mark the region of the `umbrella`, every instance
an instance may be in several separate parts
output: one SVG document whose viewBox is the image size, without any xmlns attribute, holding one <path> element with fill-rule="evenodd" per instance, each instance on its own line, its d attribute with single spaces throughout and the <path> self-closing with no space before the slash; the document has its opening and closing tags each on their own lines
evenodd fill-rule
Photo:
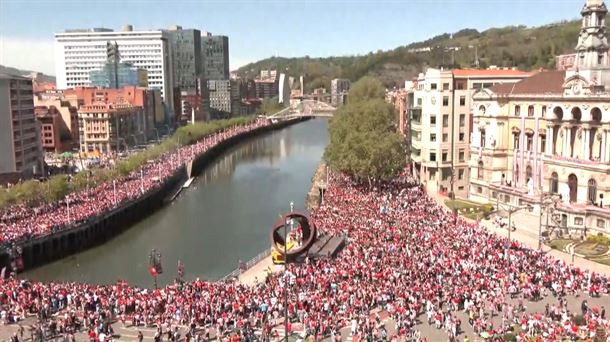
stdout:
<svg viewBox="0 0 610 342">
<path fill-rule="evenodd" d="M 484 331 L 480 333 L 480 337 L 483 337 L 481 338 L 486 339 L 490 337 L 489 333 L 486 331 Z"/>
</svg>

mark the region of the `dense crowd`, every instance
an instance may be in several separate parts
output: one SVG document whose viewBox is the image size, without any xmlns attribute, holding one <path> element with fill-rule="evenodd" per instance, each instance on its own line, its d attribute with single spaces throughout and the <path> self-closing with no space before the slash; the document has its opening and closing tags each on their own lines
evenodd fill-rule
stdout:
<svg viewBox="0 0 610 342">
<path fill-rule="evenodd" d="M 33 206 L 29 204 L 14 205 L 0 210 L 0 243 L 12 242 L 36 237 L 71 227 L 89 219 L 118 207 L 128 201 L 133 200 L 156 187 L 168 177 L 172 175 L 177 168 L 218 143 L 233 136 L 267 124 L 267 120 L 258 120 L 247 125 L 232 127 L 208 136 L 194 144 L 182 147 L 164 154 L 154 161 L 150 161 L 143 166 L 124 177 L 115 181 L 108 181 L 87 189 L 69 194 L 66 198 L 58 202 Z"/>
<path fill-rule="evenodd" d="M 223 336 L 232 341 L 252 341 L 255 330 L 268 339 L 278 339 L 271 328 L 282 319 L 284 310 L 285 279 L 288 284 L 288 314 L 292 322 L 301 324 L 309 336 L 327 336 L 333 341 L 341 341 L 338 331 L 347 327 L 354 340 L 425 340 L 417 326 L 418 319 L 445 331 L 449 341 L 455 341 L 467 323 L 481 336 L 502 336 L 518 325 L 520 342 L 538 337 L 545 341 L 559 341 L 561 337 L 574 338 L 585 333 L 590 337 L 595 335 L 600 325 L 610 330 L 604 308 L 583 308 L 582 312 L 570 312 L 566 302 L 567 295 L 578 294 L 584 298 L 609 295 L 610 281 L 604 276 L 574 267 L 541 252 L 492 234 L 476 225 L 457 220 L 428 196 L 404 174 L 396 180 L 373 187 L 358 185 L 343 177 L 332 177 L 325 196 L 325 202 L 311 217 L 322 231 L 347 236 L 349 243 L 336 259 L 309 260 L 301 264 L 290 264 L 286 273 L 270 274 L 264 281 L 250 287 L 234 282 L 193 281 L 152 290 L 130 286 L 124 283 L 101 285 L 73 283 L 35 283 L 13 278 L 1 282 L 0 289 L 0 316 L 5 323 L 17 323 L 32 314 L 43 318 L 54 316 L 53 330 L 67 336 L 77 329 L 89 331 L 93 341 L 112 332 L 109 322 L 116 321 L 137 326 L 156 327 L 158 336 L 167 334 L 170 340 L 176 338 L 174 329 L 179 325 L 191 327 L 187 338 L 200 341 L 213 336 Z M 522 301 L 544 298 L 553 299 L 554 305 L 547 305 L 545 312 L 527 312 Z M 392 320 L 396 333 L 390 337 L 380 315 L 388 315 Z M 460 322 L 458 312 L 467 313 L 469 322 Z M 494 325 L 491 318 L 502 316 L 502 324 Z M 578 322 L 575 315 L 581 315 L 584 322 Z M 509 298 L 520 298 L 518 303 L 511 302 Z M 585 323 L 584 330 L 576 325 Z"/>
</svg>

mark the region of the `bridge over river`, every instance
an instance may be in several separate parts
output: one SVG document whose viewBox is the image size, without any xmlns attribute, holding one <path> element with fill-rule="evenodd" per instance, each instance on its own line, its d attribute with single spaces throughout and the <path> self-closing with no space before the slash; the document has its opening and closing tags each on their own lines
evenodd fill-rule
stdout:
<svg viewBox="0 0 610 342">
<path fill-rule="evenodd" d="M 248 260 L 270 246 L 269 230 L 280 214 L 289 210 L 289 202 L 294 201 L 296 210 L 304 210 L 306 195 L 311 185 L 311 180 L 328 140 L 327 119 L 319 118 L 248 140 L 231 149 L 211 164 L 179 198 L 104 245 L 27 272 L 24 276 L 35 280 L 52 281 L 81 281 L 103 283 L 125 280 L 132 284 L 150 287 L 153 282 L 147 271 L 149 253 L 153 248 L 161 252 L 164 272 L 159 278 L 159 285 L 171 282 L 177 275 L 177 261 L 181 260 L 185 266 L 185 279 L 218 279 L 233 270 L 239 262 Z"/>
</svg>

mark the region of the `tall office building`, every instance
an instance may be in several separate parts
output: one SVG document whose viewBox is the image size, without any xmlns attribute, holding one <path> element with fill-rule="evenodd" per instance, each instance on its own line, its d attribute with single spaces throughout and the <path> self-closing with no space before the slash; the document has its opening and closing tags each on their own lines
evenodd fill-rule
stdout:
<svg viewBox="0 0 610 342">
<path fill-rule="evenodd" d="M 89 75 L 91 84 L 92 86 L 106 88 L 121 88 L 129 85 L 133 86 L 148 87 L 148 75 L 147 70 L 135 68 L 132 64 L 120 62 L 120 54 L 116 43 L 107 42 L 107 62 L 100 70 L 92 70 Z"/>
<path fill-rule="evenodd" d="M 228 80 L 230 75 L 229 68 L 229 41 L 227 36 L 215 35 L 202 35 L 201 40 L 203 69 L 203 75 L 205 80 Z"/>
<path fill-rule="evenodd" d="M 172 26 L 167 31 L 169 34 L 171 42 L 173 54 L 173 67 L 175 78 L 175 86 L 180 88 L 181 92 L 185 95 L 197 95 L 201 94 L 200 87 L 200 79 L 202 75 L 201 69 L 202 67 L 201 52 L 201 32 L 196 29 L 184 29 L 180 26 Z"/>
<path fill-rule="evenodd" d="M 211 116 L 213 119 L 217 119 L 238 116 L 240 113 L 240 108 L 241 102 L 238 83 L 233 80 L 211 80 L 207 82 L 210 96 L 210 106 Z"/>
<path fill-rule="evenodd" d="M 0 184 L 13 183 L 21 179 L 30 178 L 35 175 L 42 173 L 42 151 L 40 137 L 40 127 L 36 120 L 33 101 L 32 80 L 24 77 L 17 76 L 0 73 Z"/>
<path fill-rule="evenodd" d="M 91 85 L 90 74 L 92 70 L 101 69 L 107 61 L 107 42 L 116 42 L 123 61 L 131 64 L 138 68 L 148 70 L 148 86 L 160 90 L 165 103 L 167 119 L 174 109 L 174 100 L 173 91 L 174 81 L 173 77 L 171 37 L 167 31 L 160 30 L 140 31 L 133 31 L 132 25 L 126 25 L 121 32 L 103 28 L 68 30 L 63 33 L 55 33 L 55 56 L 57 88 L 64 89 Z"/>
</svg>

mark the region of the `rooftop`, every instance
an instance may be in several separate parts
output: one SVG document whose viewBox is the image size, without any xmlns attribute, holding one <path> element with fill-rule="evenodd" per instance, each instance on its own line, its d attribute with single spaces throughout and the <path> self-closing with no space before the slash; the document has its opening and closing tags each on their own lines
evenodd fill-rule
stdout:
<svg viewBox="0 0 610 342">
<path fill-rule="evenodd" d="M 522 76 L 524 77 L 533 75 L 536 72 L 528 72 L 519 70 L 507 69 L 453 69 L 453 75 L 457 77 L 486 77 L 484 76 L 493 77 L 515 77 Z"/>
<path fill-rule="evenodd" d="M 495 94 L 502 95 L 529 94 L 563 94 L 563 86 L 565 78 L 565 71 L 542 71 L 513 84 L 499 84 L 490 88 Z"/>
</svg>

